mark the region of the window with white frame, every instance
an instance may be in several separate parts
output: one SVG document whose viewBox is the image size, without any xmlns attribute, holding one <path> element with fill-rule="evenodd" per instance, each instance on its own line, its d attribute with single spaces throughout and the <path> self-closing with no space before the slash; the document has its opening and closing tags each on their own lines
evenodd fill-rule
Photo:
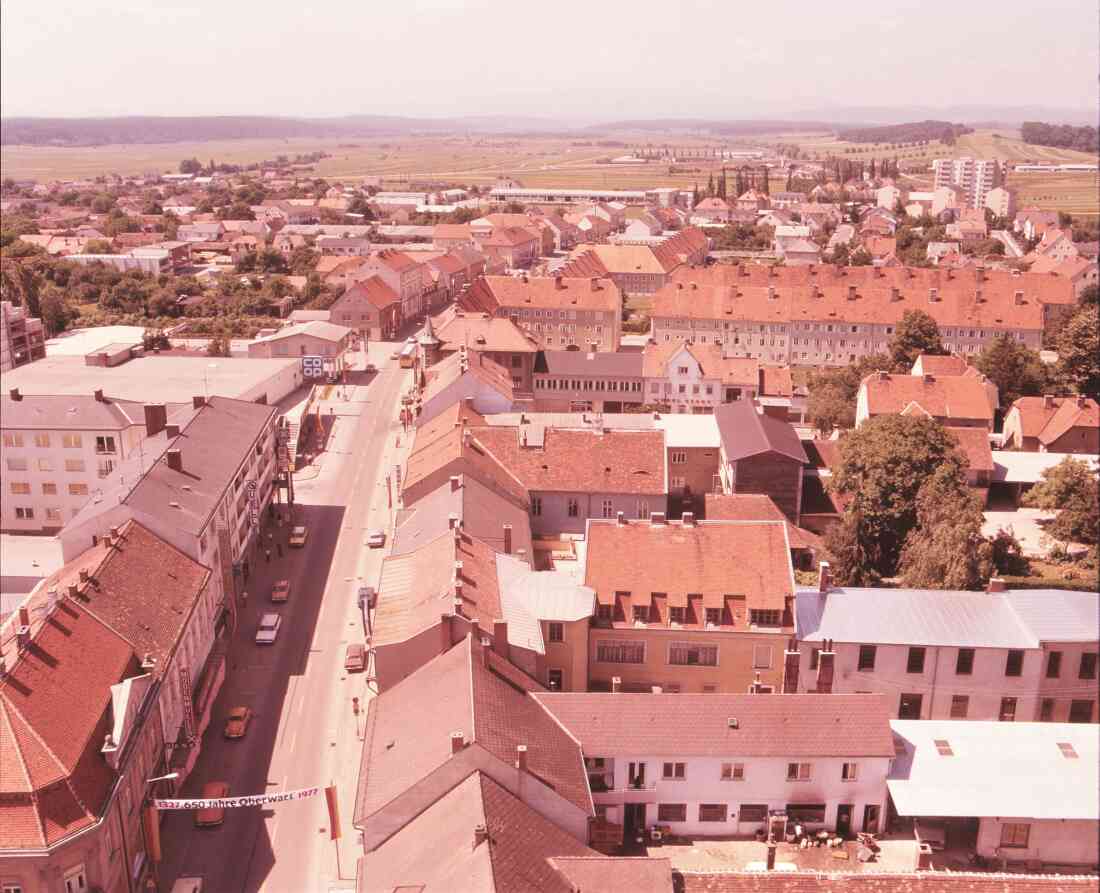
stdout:
<svg viewBox="0 0 1100 893">
<path fill-rule="evenodd" d="M 786 776 L 788 781 L 807 781 L 811 778 L 812 768 L 812 763 L 803 763 L 793 762 L 787 764 L 787 772 Z"/>
<path fill-rule="evenodd" d="M 670 460 L 672 464 L 685 464 L 687 461 L 687 455 L 686 451 L 672 451 L 670 455 Z"/>
<path fill-rule="evenodd" d="M 672 642 L 669 647 L 668 661 L 670 665 L 685 666 L 718 666 L 718 647 L 714 645 L 709 645 L 687 642 Z"/>
<path fill-rule="evenodd" d="M 841 781 L 849 782 L 857 780 L 858 772 L 858 763 L 852 762 L 844 762 L 842 764 Z"/>
<path fill-rule="evenodd" d="M 597 662 L 606 663 L 623 663 L 640 664 L 645 662 L 645 643 L 627 641 L 605 640 L 597 642 L 596 657 Z"/>
<path fill-rule="evenodd" d="M 683 762 L 664 762 L 662 766 L 662 779 L 667 780 L 684 780 L 686 777 L 686 764 Z"/>
<path fill-rule="evenodd" d="M 755 645 L 753 651 L 753 669 L 769 669 L 772 665 L 772 652 L 773 650 L 771 645 Z"/>
<path fill-rule="evenodd" d="M 743 781 L 745 776 L 743 763 L 721 763 L 721 773 L 720 777 L 722 781 Z"/>
<path fill-rule="evenodd" d="M 80 864 L 65 871 L 63 877 L 65 893 L 82 893 L 88 889 L 84 864 Z"/>
</svg>

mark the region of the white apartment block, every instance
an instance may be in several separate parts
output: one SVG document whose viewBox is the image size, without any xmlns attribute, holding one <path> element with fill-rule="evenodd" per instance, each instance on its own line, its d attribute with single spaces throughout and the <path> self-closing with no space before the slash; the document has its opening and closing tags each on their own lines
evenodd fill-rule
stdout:
<svg viewBox="0 0 1100 893">
<path fill-rule="evenodd" d="M 933 159 L 934 187 L 953 186 L 961 187 L 965 194 L 966 206 L 973 208 L 985 208 L 987 193 L 1002 182 L 1002 171 L 1000 163 L 994 159 L 976 159 L 968 157 L 941 159 Z"/>
</svg>

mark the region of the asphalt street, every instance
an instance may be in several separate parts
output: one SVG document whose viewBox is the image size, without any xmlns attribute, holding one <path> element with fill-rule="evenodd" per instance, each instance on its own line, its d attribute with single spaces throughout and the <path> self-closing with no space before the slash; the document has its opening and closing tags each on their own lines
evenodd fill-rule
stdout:
<svg viewBox="0 0 1100 893">
<path fill-rule="evenodd" d="M 334 418 L 327 448 L 313 465 L 295 475 L 296 524 L 307 524 L 310 536 L 304 549 L 287 548 L 288 526 L 270 528 L 283 549 L 266 564 L 262 552 L 246 587 L 249 597 L 231 647 L 227 673 L 199 759 L 180 796 L 198 796 L 206 781 L 227 780 L 232 794 L 256 794 L 337 784 L 342 837 L 336 846 L 331 840 L 324 796 L 266 807 L 227 810 L 224 824 L 215 828 L 195 828 L 191 812 L 168 812 L 161 826 L 163 858 L 159 872 L 159 889 L 168 892 L 177 876 L 202 876 L 210 893 L 263 890 L 275 893 L 353 888 L 355 859 L 362 851 L 351 822 L 359 757 L 359 736 L 371 691 L 365 673 L 344 673 L 345 646 L 366 639 L 355 596 L 360 585 L 377 585 L 384 550 L 366 548 L 368 530 L 389 527 L 385 477 L 400 460 L 406 444 L 397 416 L 400 397 L 410 384 L 412 375 L 390 359 L 393 343 L 369 344 L 369 359 L 378 366 L 378 373 L 350 372 L 346 400 L 335 394 L 320 409 Z M 237 705 L 250 706 L 256 714 L 244 739 L 225 740 L 222 733 L 226 713 Z M 261 612 L 280 612 L 284 621 L 274 646 L 259 646 L 252 641 Z M 272 605 L 268 599 L 273 582 L 287 578 L 293 591 L 286 605 Z M 364 713 L 354 717 L 351 698 L 359 697 Z"/>
</svg>

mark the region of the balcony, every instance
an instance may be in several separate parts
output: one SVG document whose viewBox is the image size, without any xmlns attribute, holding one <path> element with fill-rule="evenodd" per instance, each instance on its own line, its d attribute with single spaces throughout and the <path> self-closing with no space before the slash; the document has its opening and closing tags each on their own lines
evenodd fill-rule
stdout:
<svg viewBox="0 0 1100 893">
<path fill-rule="evenodd" d="M 597 774 L 589 773 L 588 778 L 590 788 L 593 793 L 604 793 L 614 791 L 614 776 L 610 773 Z"/>
</svg>

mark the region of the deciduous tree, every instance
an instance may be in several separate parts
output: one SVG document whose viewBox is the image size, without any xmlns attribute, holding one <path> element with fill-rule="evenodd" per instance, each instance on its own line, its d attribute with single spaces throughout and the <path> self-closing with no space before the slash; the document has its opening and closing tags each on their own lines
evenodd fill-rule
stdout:
<svg viewBox="0 0 1100 893">
<path fill-rule="evenodd" d="M 1068 457 L 1060 463 L 1044 471 L 1039 482 L 1026 493 L 1022 501 L 1025 506 L 1057 511 L 1055 518 L 1046 529 L 1047 533 L 1064 542 L 1075 542 L 1097 545 L 1100 520 L 1098 513 L 1098 501 L 1100 497 L 1096 475 L 1085 462 Z"/>
<path fill-rule="evenodd" d="M 907 310 L 898 324 L 889 348 L 890 355 L 896 371 L 908 372 L 919 354 L 942 354 L 946 353 L 941 340 L 937 323 L 930 315 L 920 310 Z"/>
<path fill-rule="evenodd" d="M 1080 393 L 1089 395 L 1095 398 L 1100 397 L 1100 309 L 1095 304 L 1079 308 L 1062 330 L 1059 338 L 1058 349 L 1059 356 L 1058 369 L 1063 379 Z"/>
<path fill-rule="evenodd" d="M 998 387 L 1001 406 L 1008 407 L 1021 396 L 1036 396 L 1044 393 L 1048 385 L 1047 367 L 1042 363 L 1039 354 L 1007 335 L 998 335 L 973 362 L 976 368 Z"/>
</svg>

